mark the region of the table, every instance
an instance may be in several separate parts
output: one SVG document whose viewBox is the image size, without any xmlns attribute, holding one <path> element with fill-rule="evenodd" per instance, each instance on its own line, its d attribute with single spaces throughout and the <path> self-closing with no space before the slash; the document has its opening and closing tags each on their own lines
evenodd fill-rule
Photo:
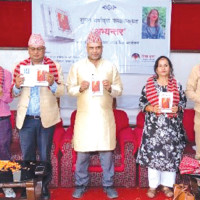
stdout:
<svg viewBox="0 0 200 200">
<path fill-rule="evenodd" d="M 49 167 L 50 164 L 49 164 L 45 162 L 39 162 L 19 161 L 14 161 L 21 165 L 21 167 L 20 171 L 16 172 L 8 171 L 0 171 L 0 188 L 6 188 L 25 187 L 26 189 L 27 199 L 30 200 L 39 200 L 41 196 L 42 186 L 42 178 L 47 175 Z M 15 199 L 19 199 L 21 198 L 17 198 Z M 2 198 L 5 199 L 5 198 L 6 197 Z"/>
</svg>

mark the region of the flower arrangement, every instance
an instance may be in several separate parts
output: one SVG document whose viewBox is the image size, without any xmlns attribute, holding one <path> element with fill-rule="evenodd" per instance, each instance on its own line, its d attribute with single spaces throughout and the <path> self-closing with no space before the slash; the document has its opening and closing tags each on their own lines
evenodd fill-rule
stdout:
<svg viewBox="0 0 200 200">
<path fill-rule="evenodd" d="M 9 170 L 13 172 L 17 171 L 21 169 L 21 165 L 18 163 L 14 161 L 0 160 L 0 171 L 9 171 Z"/>
</svg>

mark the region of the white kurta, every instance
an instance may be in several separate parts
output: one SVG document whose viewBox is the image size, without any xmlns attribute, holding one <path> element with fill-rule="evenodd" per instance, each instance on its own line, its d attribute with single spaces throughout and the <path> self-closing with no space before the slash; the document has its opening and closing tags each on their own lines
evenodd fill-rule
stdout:
<svg viewBox="0 0 200 200">
<path fill-rule="evenodd" d="M 114 150 L 116 146 L 116 128 L 112 106 L 113 98 L 122 94 L 122 85 L 120 77 L 116 67 L 108 61 L 102 59 L 97 67 L 91 63 L 88 59 L 83 59 L 72 66 L 68 75 L 67 82 L 67 87 L 69 95 L 73 96 L 77 96 L 77 112 L 75 121 L 74 134 L 73 142 L 75 151 L 83 152 L 98 151 L 103 151 Z M 110 94 L 107 90 L 103 89 L 103 95 L 99 96 L 92 96 L 91 91 L 90 93 L 89 89 L 81 93 L 79 91 L 81 83 L 83 80 L 90 82 L 93 75 L 100 77 L 103 80 L 109 80 L 111 84 L 112 91 Z"/>
</svg>

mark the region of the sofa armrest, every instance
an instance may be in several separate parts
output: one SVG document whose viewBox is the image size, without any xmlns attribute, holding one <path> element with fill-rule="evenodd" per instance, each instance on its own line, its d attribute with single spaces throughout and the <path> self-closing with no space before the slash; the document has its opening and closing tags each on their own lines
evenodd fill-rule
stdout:
<svg viewBox="0 0 200 200">
<path fill-rule="evenodd" d="M 137 152 L 139 147 L 140 147 L 142 139 L 143 129 L 143 128 L 136 127 L 133 131 L 133 135 L 135 136 L 133 136 L 135 140 L 135 150 L 134 148 L 136 154 L 136 152 Z"/>
<path fill-rule="evenodd" d="M 134 149 L 133 153 L 134 155 L 137 151 L 136 146 L 137 148 L 137 142 L 136 138 L 134 138 L 133 130 L 129 127 L 122 129 L 119 133 L 117 137 L 118 142 L 119 142 L 121 153 L 124 154 L 125 144 L 126 143 L 128 142 L 133 143 Z"/>
</svg>

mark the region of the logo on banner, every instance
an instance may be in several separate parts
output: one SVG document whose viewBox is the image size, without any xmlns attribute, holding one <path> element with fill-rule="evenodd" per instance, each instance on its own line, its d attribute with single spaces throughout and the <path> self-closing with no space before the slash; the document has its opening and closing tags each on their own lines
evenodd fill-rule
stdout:
<svg viewBox="0 0 200 200">
<path fill-rule="evenodd" d="M 132 57 L 134 60 L 135 61 L 139 60 L 140 59 L 140 55 L 138 53 L 134 53 L 133 52 Z"/>
<path fill-rule="evenodd" d="M 114 5 L 112 5 L 108 4 L 110 5 L 105 5 L 101 8 L 104 8 L 106 10 L 115 10 L 117 7 Z"/>
<path fill-rule="evenodd" d="M 141 57 L 142 61 L 146 62 L 150 62 L 155 61 L 156 55 L 154 55 L 142 54 Z"/>
</svg>

